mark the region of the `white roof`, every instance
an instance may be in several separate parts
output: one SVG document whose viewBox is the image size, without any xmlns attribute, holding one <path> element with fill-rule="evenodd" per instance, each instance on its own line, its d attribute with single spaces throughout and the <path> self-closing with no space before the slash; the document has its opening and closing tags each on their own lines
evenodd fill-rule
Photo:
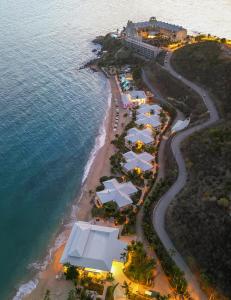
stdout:
<svg viewBox="0 0 231 300">
<path fill-rule="evenodd" d="M 103 204 L 111 201 L 115 201 L 117 204 L 119 208 L 129 205 L 133 203 L 130 197 L 130 195 L 131 195 L 137 192 L 137 190 L 135 186 L 130 182 L 123 183 L 119 183 L 116 179 L 113 179 L 103 182 L 105 188 L 103 191 L 97 192 L 96 193 L 100 200 Z"/>
<path fill-rule="evenodd" d="M 129 105 L 131 102 L 130 98 L 128 94 L 122 94 L 122 101 L 124 105 Z"/>
<path fill-rule="evenodd" d="M 180 120 L 179 119 L 173 127 L 172 127 L 171 131 L 173 132 L 177 132 L 184 129 L 185 128 L 189 125 L 190 121 L 190 119 L 185 119 L 184 121 Z"/>
<path fill-rule="evenodd" d="M 134 91 L 130 91 L 129 93 L 132 99 L 146 99 L 146 95 L 144 91 L 140 90 L 132 90 Z"/>
<path fill-rule="evenodd" d="M 173 32 L 177 32 L 182 30 L 186 30 L 181 26 L 164 22 L 160 21 L 156 21 L 154 22 L 141 22 L 133 23 L 133 24 L 136 29 L 150 27 L 158 28 L 162 28 Z"/>
<path fill-rule="evenodd" d="M 141 170 L 146 171 L 151 170 L 153 167 L 151 163 L 150 163 L 154 158 L 152 155 L 146 152 L 145 152 L 138 154 L 137 154 L 132 151 L 130 151 L 124 154 L 123 155 L 127 162 L 124 164 L 124 168 L 128 171 L 130 171 L 136 168 L 140 168 Z"/>
<path fill-rule="evenodd" d="M 149 116 L 142 114 L 141 114 L 137 116 L 137 120 L 134 122 L 138 125 L 150 125 L 155 128 L 156 127 L 160 126 L 161 124 L 159 116 L 155 115 L 151 115 Z"/>
<path fill-rule="evenodd" d="M 162 109 L 162 107 L 156 104 L 151 105 L 147 104 L 142 104 L 141 106 L 140 104 L 140 108 L 136 111 L 140 114 L 144 114 L 149 113 L 153 110 L 155 116 L 156 115 L 160 114 L 160 113 Z"/>
<path fill-rule="evenodd" d="M 73 227 L 60 261 L 62 264 L 69 263 L 72 265 L 81 267 L 90 268 L 98 270 L 109 271 L 111 270 L 112 262 L 114 260 L 120 260 L 120 255 L 124 249 L 127 245 L 123 242 L 118 239 L 119 229 L 117 228 L 108 227 L 95 225 L 85 222 L 80 221 L 75 223 Z"/>
<path fill-rule="evenodd" d="M 132 128 L 128 130 L 128 134 L 125 138 L 125 140 L 129 141 L 133 143 L 137 143 L 135 142 L 140 141 L 144 143 L 144 144 L 148 144 L 154 141 L 154 139 L 152 135 L 152 131 L 150 129 L 146 129 L 140 130 L 136 128 Z"/>
</svg>

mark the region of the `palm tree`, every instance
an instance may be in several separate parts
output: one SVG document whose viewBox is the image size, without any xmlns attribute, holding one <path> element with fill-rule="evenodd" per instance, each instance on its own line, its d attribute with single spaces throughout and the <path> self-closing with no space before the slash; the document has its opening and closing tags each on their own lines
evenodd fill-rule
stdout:
<svg viewBox="0 0 231 300">
<path fill-rule="evenodd" d="M 50 290 L 46 290 L 46 294 L 45 295 L 44 300 L 50 300 Z"/>
<path fill-rule="evenodd" d="M 90 293 L 87 293 L 85 288 L 84 287 L 81 291 L 80 296 L 80 300 L 92 300 L 93 298 L 92 294 L 91 296 Z"/>
<path fill-rule="evenodd" d="M 120 255 L 120 259 L 123 260 L 124 263 L 124 265 L 127 257 L 127 253 L 126 252 L 122 252 Z"/>
<path fill-rule="evenodd" d="M 123 289 L 125 289 L 125 295 L 128 299 L 129 298 L 130 292 L 130 284 L 128 284 L 125 280 L 122 286 Z"/>
</svg>

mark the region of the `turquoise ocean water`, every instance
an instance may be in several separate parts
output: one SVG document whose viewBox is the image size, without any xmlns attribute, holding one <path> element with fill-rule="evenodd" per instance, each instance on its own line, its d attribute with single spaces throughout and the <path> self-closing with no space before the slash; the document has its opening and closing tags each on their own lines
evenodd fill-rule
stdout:
<svg viewBox="0 0 231 300">
<path fill-rule="evenodd" d="M 11 299 L 17 292 L 20 286 L 28 281 L 35 266 L 42 262 L 47 253 L 48 248 L 73 201 L 80 191 L 84 170 L 94 147 L 98 135 L 103 132 L 101 125 L 108 106 L 109 89 L 107 81 L 102 75 L 93 73 L 87 70 L 77 71 L 78 67 L 91 58 L 93 46 L 90 41 L 97 35 L 122 27 L 128 19 L 143 20 L 153 15 L 160 19 L 182 25 L 193 31 L 205 32 L 231 38 L 231 2 L 223 0 L 219 1 L 210 0 L 200 1 L 194 0 L 177 1 L 137 0 L 62 0 L 23 0 L 19 1 L 1 0 L 0 7 L 0 244 L 0 300 Z M 17 299 L 21 297 L 19 292 Z"/>
</svg>

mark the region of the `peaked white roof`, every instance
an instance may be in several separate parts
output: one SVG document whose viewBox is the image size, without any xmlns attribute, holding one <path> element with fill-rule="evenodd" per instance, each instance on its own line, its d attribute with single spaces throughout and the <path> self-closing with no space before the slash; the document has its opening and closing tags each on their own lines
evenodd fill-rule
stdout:
<svg viewBox="0 0 231 300">
<path fill-rule="evenodd" d="M 178 120 L 174 126 L 172 127 L 171 131 L 173 132 L 177 132 L 184 129 L 185 128 L 189 125 L 190 121 L 190 119 L 185 119 L 184 121 L 182 120 Z"/>
<path fill-rule="evenodd" d="M 110 227 L 101 226 L 79 221 L 75 223 L 73 227 L 60 261 L 62 264 L 69 263 L 72 265 L 82 267 L 95 269 L 105 271 L 111 271 L 112 261 L 115 260 L 120 260 L 120 255 L 124 249 L 127 245 L 123 242 L 118 239 L 119 229 Z"/>
<path fill-rule="evenodd" d="M 133 143 L 137 143 L 135 142 L 140 141 L 144 143 L 144 144 L 148 144 L 154 141 L 154 139 L 152 135 L 152 131 L 150 129 L 146 129 L 140 130 L 136 128 L 130 128 L 132 129 L 128 130 L 128 135 L 124 138 L 128 141 L 132 142 Z"/>
<path fill-rule="evenodd" d="M 146 99 L 146 95 L 144 91 L 140 90 L 132 90 L 134 91 L 130 91 L 129 93 L 132 99 Z"/>
<path fill-rule="evenodd" d="M 122 98 L 121 96 L 122 100 L 122 101 L 124 105 L 128 105 L 132 103 L 130 98 L 128 94 L 122 94 Z"/>
<path fill-rule="evenodd" d="M 119 183 L 116 179 L 113 179 L 103 182 L 105 188 L 103 191 L 97 192 L 96 193 L 100 200 L 103 204 L 111 201 L 115 201 L 117 204 L 119 208 L 126 206 L 133 203 L 130 197 L 130 195 L 131 195 L 137 192 L 137 190 L 135 186 L 130 182 L 123 183 Z"/>
<path fill-rule="evenodd" d="M 141 22 L 133 23 L 134 27 L 137 29 L 144 28 L 148 27 L 161 28 L 174 32 L 176 32 L 180 31 L 184 29 L 182 26 L 177 25 L 164 22 L 160 21 L 157 21 L 153 22 Z"/>
<path fill-rule="evenodd" d="M 144 114 L 141 114 L 137 116 L 137 120 L 134 122 L 138 125 L 150 125 L 155 128 L 156 127 L 160 126 L 161 124 L 159 116 L 155 115 L 152 115 L 148 116 Z"/>
<path fill-rule="evenodd" d="M 161 106 L 160 106 L 156 104 L 151 105 L 147 104 L 142 104 L 141 106 L 140 104 L 140 108 L 136 111 L 140 114 L 144 114 L 149 113 L 153 110 L 155 116 L 156 115 L 160 114 L 160 113 L 162 109 Z"/>
<path fill-rule="evenodd" d="M 138 154 L 132 151 L 130 151 L 124 154 L 123 155 L 127 162 L 123 165 L 126 170 L 129 171 L 136 169 L 134 168 L 139 168 L 144 171 L 147 171 L 152 169 L 153 167 L 151 163 L 150 163 L 154 158 L 152 155 L 146 152 L 145 152 Z"/>
</svg>

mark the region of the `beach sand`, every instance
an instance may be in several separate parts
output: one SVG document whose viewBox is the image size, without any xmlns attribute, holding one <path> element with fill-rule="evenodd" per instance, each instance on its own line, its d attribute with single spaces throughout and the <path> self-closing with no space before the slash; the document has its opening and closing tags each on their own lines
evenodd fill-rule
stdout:
<svg viewBox="0 0 231 300">
<path fill-rule="evenodd" d="M 125 126 L 129 121 L 128 117 L 124 118 L 125 111 L 122 107 L 121 102 L 121 96 L 114 76 L 109 79 L 110 83 L 112 96 L 111 99 L 111 106 L 105 123 L 106 133 L 106 137 L 104 145 L 99 150 L 97 153 L 88 175 L 84 184 L 80 198 L 76 200 L 78 207 L 76 215 L 76 220 L 87 221 L 91 220 L 91 211 L 93 204 L 93 194 L 88 191 L 94 191 L 99 183 L 100 176 L 111 176 L 109 157 L 115 152 L 115 147 L 111 142 L 114 138 L 116 133 L 121 134 Z M 65 245 L 61 245 L 54 253 L 50 262 L 45 270 L 40 272 L 38 275 L 39 282 L 37 286 L 30 295 L 25 296 L 23 299 L 30 300 L 39 300 L 43 299 L 47 289 L 50 290 L 51 299 L 58 299 L 62 300 L 67 299 L 68 291 L 73 287 L 73 283 L 62 279 L 56 279 L 56 277 L 62 270 L 62 266 L 59 262 Z M 119 103 L 119 124 L 116 132 L 113 131 L 115 121 L 116 109 L 115 99 L 118 99 Z M 64 232 L 66 239 L 70 233 L 70 228 L 64 228 Z"/>
</svg>

